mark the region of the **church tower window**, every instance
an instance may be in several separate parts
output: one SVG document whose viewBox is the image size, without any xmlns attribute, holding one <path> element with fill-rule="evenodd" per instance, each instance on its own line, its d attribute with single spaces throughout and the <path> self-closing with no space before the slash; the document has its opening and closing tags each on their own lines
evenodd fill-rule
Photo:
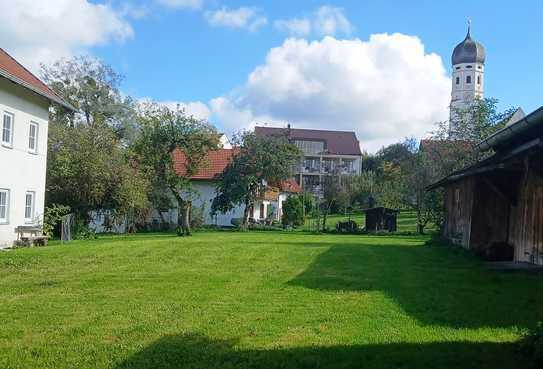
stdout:
<svg viewBox="0 0 543 369">
<path fill-rule="evenodd" d="M 479 84 L 480 86 L 481 82 L 481 76 L 479 76 L 481 75 L 477 76 L 477 84 Z"/>
<path fill-rule="evenodd" d="M 471 77 L 469 74 L 466 78 L 466 82 L 467 84 L 471 84 Z"/>
<path fill-rule="evenodd" d="M 460 83 L 460 77 L 456 77 L 456 85 L 459 85 Z"/>
</svg>

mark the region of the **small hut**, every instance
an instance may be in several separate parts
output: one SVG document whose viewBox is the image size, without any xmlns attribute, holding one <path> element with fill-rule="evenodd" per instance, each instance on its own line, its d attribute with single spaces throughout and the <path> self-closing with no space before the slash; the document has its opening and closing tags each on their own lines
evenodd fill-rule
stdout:
<svg viewBox="0 0 543 369">
<path fill-rule="evenodd" d="M 367 232 L 375 232 L 382 231 L 395 232 L 397 229 L 397 215 L 399 212 L 398 210 L 382 207 L 374 207 L 367 209 L 363 210 L 365 214 L 365 228 Z"/>
</svg>

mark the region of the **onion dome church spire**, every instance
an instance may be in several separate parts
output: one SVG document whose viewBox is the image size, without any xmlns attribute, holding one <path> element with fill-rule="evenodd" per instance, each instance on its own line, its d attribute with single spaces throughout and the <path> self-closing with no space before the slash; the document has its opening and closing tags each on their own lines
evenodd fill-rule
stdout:
<svg viewBox="0 0 543 369">
<path fill-rule="evenodd" d="M 454 112 L 467 107 L 477 99 L 482 99 L 484 96 L 484 75 L 486 56 L 486 52 L 484 46 L 480 43 L 474 40 L 471 35 L 471 21 L 468 21 L 468 30 L 465 39 L 455 47 L 452 56 L 452 95 L 451 104 L 450 131 L 452 136 L 456 130 L 455 123 L 456 118 Z"/>
</svg>

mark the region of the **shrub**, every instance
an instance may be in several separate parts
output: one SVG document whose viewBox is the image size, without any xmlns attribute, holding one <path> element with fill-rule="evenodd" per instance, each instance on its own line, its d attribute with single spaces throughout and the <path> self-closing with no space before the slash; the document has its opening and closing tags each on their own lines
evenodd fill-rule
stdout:
<svg viewBox="0 0 543 369">
<path fill-rule="evenodd" d="M 336 224 L 336 231 L 339 233 L 348 233 L 352 234 L 357 233 L 358 229 L 358 226 L 356 222 L 352 220 L 348 221 L 342 222 L 341 221 Z"/>
<path fill-rule="evenodd" d="M 283 207 L 282 224 L 285 226 L 291 226 L 295 227 L 300 226 L 304 224 L 303 209 L 303 204 L 299 197 L 295 196 L 290 196 L 283 203 Z"/>
<path fill-rule="evenodd" d="M 56 204 L 52 204 L 52 205 L 46 208 L 44 214 L 44 218 L 42 228 L 43 234 L 49 237 L 53 237 L 56 228 L 61 221 L 64 216 L 70 213 L 70 207 L 68 206 Z"/>
<path fill-rule="evenodd" d="M 191 215 L 191 228 L 196 230 L 200 229 L 204 226 L 205 220 L 204 222 L 205 206 L 203 205 L 199 207 L 192 208 Z"/>
<path fill-rule="evenodd" d="M 530 356 L 531 360 L 533 361 L 534 367 L 539 368 L 543 368 L 543 322 L 539 322 L 534 329 L 533 329 L 526 334 L 521 341 L 521 351 Z"/>
<path fill-rule="evenodd" d="M 232 218 L 231 220 L 231 224 L 236 227 L 240 228 L 243 222 L 243 219 L 241 218 Z"/>
</svg>

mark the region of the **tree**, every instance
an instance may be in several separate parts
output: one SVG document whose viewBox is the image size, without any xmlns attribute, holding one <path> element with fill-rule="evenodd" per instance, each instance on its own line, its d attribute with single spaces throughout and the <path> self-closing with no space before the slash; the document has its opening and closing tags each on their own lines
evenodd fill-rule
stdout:
<svg viewBox="0 0 543 369">
<path fill-rule="evenodd" d="M 132 104 L 121 98 L 117 88 L 120 78 L 110 67 L 98 61 L 85 58 L 59 61 L 50 67 L 43 66 L 42 73 L 44 79 L 57 94 L 80 110 L 82 113 L 72 114 L 57 106 L 51 112 L 49 135 L 46 199 L 47 204 L 55 203 L 69 206 L 84 224 L 88 223 L 90 211 L 98 209 L 115 209 L 120 215 L 147 207 L 146 195 L 148 182 L 130 162 L 130 158 L 118 130 L 118 122 L 124 121 L 133 108 Z"/>
<path fill-rule="evenodd" d="M 88 56 L 81 56 L 70 59 L 62 59 L 51 66 L 41 65 L 41 78 L 58 95 L 77 109 L 75 116 L 56 106 L 52 113 L 51 120 L 65 125 L 74 126 L 83 124 L 90 126 L 103 124 L 112 128 L 118 138 L 132 140 L 136 132 L 136 113 L 135 104 L 132 98 L 121 95 L 119 88 L 123 78 L 120 74 L 116 73 L 110 66 L 98 60 Z"/>
<path fill-rule="evenodd" d="M 301 198 L 297 196 L 289 196 L 283 203 L 283 207 L 282 224 L 285 226 L 290 226 L 295 227 L 300 226 L 304 224 L 303 207 L 304 206 Z"/>
<path fill-rule="evenodd" d="M 239 151 L 219 177 L 216 190 L 217 195 L 212 204 L 212 213 L 220 212 L 225 213 L 240 205 L 245 205 L 244 215 L 242 225 L 248 226 L 250 211 L 254 206 L 255 202 L 265 189 L 267 183 L 278 183 L 290 177 L 292 169 L 301 156 L 299 149 L 288 141 L 287 137 L 263 137 L 257 136 L 252 132 L 244 132 L 236 140 Z"/>
<path fill-rule="evenodd" d="M 187 116 L 183 110 L 171 110 L 167 107 L 151 103 L 142 105 L 139 121 L 140 131 L 133 146 L 136 161 L 142 170 L 151 181 L 155 200 L 166 201 L 165 197 L 160 194 L 163 189 L 169 192 L 162 192 L 175 200 L 178 210 L 178 235 L 191 235 L 191 224 L 190 220 L 192 204 L 190 195 L 194 192 L 191 179 L 205 163 L 206 154 L 210 151 L 218 148 L 219 136 L 215 128 L 205 121 L 198 120 L 191 116 Z M 184 164 L 182 168 L 174 168 L 174 154 L 177 150 L 184 159 Z"/>
</svg>

